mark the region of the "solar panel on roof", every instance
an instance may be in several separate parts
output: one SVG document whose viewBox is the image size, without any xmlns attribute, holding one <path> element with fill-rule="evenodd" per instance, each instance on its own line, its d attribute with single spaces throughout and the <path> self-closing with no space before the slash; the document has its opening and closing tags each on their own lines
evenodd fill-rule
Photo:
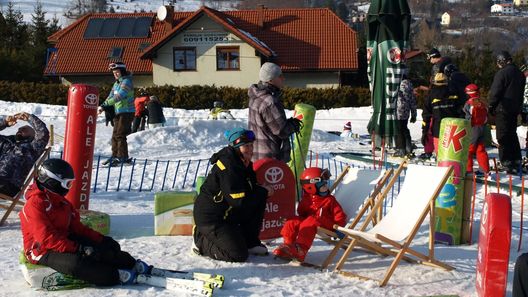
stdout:
<svg viewBox="0 0 528 297">
<path fill-rule="evenodd" d="M 86 29 L 84 33 L 84 38 L 86 39 L 91 38 L 95 38 L 99 37 L 99 33 L 102 26 L 103 26 L 104 21 L 105 20 L 101 18 L 97 18 L 95 19 L 90 19 Z"/>
<path fill-rule="evenodd" d="M 84 39 L 109 38 L 141 38 L 148 37 L 150 32 L 150 28 L 152 21 L 152 17 L 126 17 L 122 18 L 98 18 L 90 19 L 84 34 Z"/>
<path fill-rule="evenodd" d="M 133 36 L 133 32 L 134 24 L 136 20 L 135 18 L 121 18 L 119 24 L 115 37 L 121 38 L 125 37 L 129 37 Z"/>
<path fill-rule="evenodd" d="M 150 30 L 150 26 L 152 22 L 152 18 L 150 17 L 140 17 L 138 18 L 137 18 L 135 23 L 134 25 L 133 36 L 136 37 L 147 37 L 149 34 Z"/>
</svg>

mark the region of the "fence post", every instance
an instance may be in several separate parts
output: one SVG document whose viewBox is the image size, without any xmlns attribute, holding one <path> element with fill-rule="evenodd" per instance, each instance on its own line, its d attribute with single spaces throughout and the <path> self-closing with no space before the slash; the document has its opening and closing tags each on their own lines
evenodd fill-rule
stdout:
<svg viewBox="0 0 528 297">
<path fill-rule="evenodd" d="M 161 191 L 165 190 L 164 189 L 165 181 L 167 176 L 169 164 L 170 162 L 170 160 L 167 160 L 167 162 L 164 175 L 162 185 Z"/>
<path fill-rule="evenodd" d="M 128 192 L 130 192 L 133 178 L 134 171 L 135 167 L 136 160 L 135 157 L 132 161 L 132 165 L 130 179 L 129 183 Z"/>
</svg>

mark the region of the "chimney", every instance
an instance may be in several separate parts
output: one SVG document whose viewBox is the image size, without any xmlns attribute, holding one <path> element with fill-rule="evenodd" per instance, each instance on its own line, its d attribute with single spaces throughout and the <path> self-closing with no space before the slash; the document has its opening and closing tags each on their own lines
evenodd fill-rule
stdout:
<svg viewBox="0 0 528 297">
<path fill-rule="evenodd" d="M 258 22 L 257 24 L 260 28 L 264 29 L 265 23 L 265 12 L 266 8 L 263 4 L 259 4 L 257 7 L 258 18 Z"/>
<path fill-rule="evenodd" d="M 171 5 L 167 5 L 165 6 L 167 13 L 166 17 L 164 20 L 164 24 L 167 30 L 171 30 L 174 26 L 174 7 Z"/>
</svg>

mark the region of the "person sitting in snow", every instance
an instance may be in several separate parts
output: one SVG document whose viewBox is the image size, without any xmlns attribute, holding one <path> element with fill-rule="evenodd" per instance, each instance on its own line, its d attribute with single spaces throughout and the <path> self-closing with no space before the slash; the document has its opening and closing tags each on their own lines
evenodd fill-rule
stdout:
<svg viewBox="0 0 528 297">
<path fill-rule="evenodd" d="M 489 172 L 489 160 L 485 146 L 485 127 L 487 123 L 487 113 L 488 115 L 487 106 L 480 99 L 480 94 L 478 86 L 474 84 L 470 84 L 465 87 L 465 92 L 469 98 L 466 102 L 463 108 L 466 118 L 471 121 L 471 143 L 469 148 L 469 152 L 467 164 L 467 172 L 473 172 L 473 158 L 475 154 L 479 165 L 485 174 Z M 482 173 L 476 172 L 477 175 L 482 175 Z"/>
<path fill-rule="evenodd" d="M 143 262 L 135 259 L 129 254 L 121 250 L 120 244 L 112 238 L 101 234 L 83 225 L 80 221 L 79 213 L 65 197 L 71 187 L 74 180 L 74 172 L 69 163 L 61 159 L 48 159 L 39 167 L 35 181 L 27 191 L 25 196 L 27 201 L 19 215 L 21 224 L 25 257 L 31 263 L 47 266 L 59 272 L 98 286 L 108 286 L 133 283 L 138 272 L 147 272 L 150 267 Z"/>
<path fill-rule="evenodd" d="M 353 137 L 353 134 L 351 130 L 351 122 L 346 122 L 343 128 L 343 130 L 340 135 L 340 136 L 344 138 L 348 138 Z"/>
<path fill-rule="evenodd" d="M 294 259 L 300 262 L 303 262 L 309 249 L 311 247 L 319 226 L 332 230 L 334 225 L 345 226 L 347 217 L 341 206 L 337 201 L 335 197 L 329 193 L 329 189 L 327 182 L 330 175 L 328 170 L 315 167 L 311 167 L 304 170 L 299 179 L 303 189 L 303 197 L 297 208 L 298 216 L 292 218 L 286 221 L 281 231 L 284 241 L 284 243 L 274 250 L 273 254 L 278 257 L 290 260 Z"/>
<path fill-rule="evenodd" d="M 158 97 L 153 95 L 151 95 L 149 101 L 147 105 L 148 115 L 148 129 L 152 129 L 160 127 L 164 127 L 166 120 L 163 111 L 163 107 Z"/>
<path fill-rule="evenodd" d="M 0 119 L 0 130 L 3 130 L 16 124 L 18 120 L 26 121 L 30 124 L 19 128 L 15 135 L 0 135 L 0 193 L 13 197 L 19 192 L 31 168 L 39 157 L 44 151 L 49 140 L 50 135 L 45 123 L 40 120 L 37 116 L 23 112 Z"/>
<path fill-rule="evenodd" d="M 233 120 L 235 119 L 228 109 L 224 109 L 224 102 L 222 101 L 214 101 L 213 104 L 213 108 L 210 109 L 210 112 L 207 119 L 217 120 L 218 119 L 226 119 Z"/>
<path fill-rule="evenodd" d="M 264 255 L 268 253 L 266 246 L 260 242 L 259 236 L 265 209 L 268 190 L 257 183 L 256 176 L 251 160 L 253 153 L 253 143 L 256 137 L 252 131 L 241 128 L 226 131 L 224 135 L 230 144 L 211 156 L 210 161 L 213 166 L 201 188 L 194 204 L 193 214 L 196 225 L 193 230 L 193 252 L 218 260 L 233 262 L 245 262 L 250 254 Z"/>
</svg>

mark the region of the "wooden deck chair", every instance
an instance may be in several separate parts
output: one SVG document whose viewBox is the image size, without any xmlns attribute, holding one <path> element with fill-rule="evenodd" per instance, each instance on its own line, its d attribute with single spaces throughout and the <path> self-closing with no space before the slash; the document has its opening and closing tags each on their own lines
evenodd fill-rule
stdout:
<svg viewBox="0 0 528 297">
<path fill-rule="evenodd" d="M 7 219 L 10 214 L 15 208 L 17 206 L 23 206 L 24 202 L 20 200 L 24 195 L 27 188 L 32 182 L 34 178 L 37 173 L 37 169 L 48 157 L 52 147 L 47 147 L 44 151 L 40 156 L 32 167 L 25 180 L 20 191 L 16 195 L 12 197 L 2 194 L 0 194 L 0 208 L 7 209 L 3 216 L 0 222 L 1 227 Z"/>
<path fill-rule="evenodd" d="M 350 237 L 351 241 L 347 248 L 335 267 L 335 271 L 346 276 L 358 277 L 364 279 L 371 279 L 351 272 L 342 270 L 343 266 L 350 254 L 357 245 L 365 246 L 380 254 L 396 256 L 379 284 L 385 287 L 401 259 L 417 263 L 450 270 L 454 268 L 435 259 L 434 254 L 434 227 L 435 201 L 452 172 L 452 167 L 440 167 L 416 165 L 408 165 L 403 185 L 393 206 L 380 222 L 367 231 L 355 230 L 334 226 L 338 230 Z M 430 218 L 429 231 L 429 250 L 428 256 L 409 247 L 423 222 L 428 214 Z M 373 210 L 366 218 L 367 223 L 376 214 Z M 383 200 L 379 199 L 374 207 L 376 209 L 381 207 Z"/>
<path fill-rule="evenodd" d="M 344 180 L 341 185 L 336 191 L 334 195 L 345 211 L 349 216 L 349 224 L 344 228 L 351 229 L 355 229 L 368 212 L 372 212 L 377 201 L 387 196 L 393 186 L 407 163 L 403 161 L 396 170 L 390 169 L 385 171 L 381 177 L 374 178 L 374 176 L 370 177 L 370 181 L 375 183 L 374 189 L 369 193 L 365 184 L 369 183 L 369 179 L 356 178 L 357 173 L 353 173 Z M 335 246 L 328 256 L 326 257 L 321 266 L 322 269 L 327 268 L 335 257 L 340 248 L 346 248 L 350 241 L 350 237 L 345 237 L 336 242 L 333 242 Z M 337 234 L 331 230 L 319 227 L 318 234 L 324 234 L 328 237 L 337 237 Z M 376 212 L 371 221 L 364 223 L 360 230 L 364 230 L 370 223 L 375 224 L 380 217 L 381 212 Z M 322 237 L 325 242 L 333 243 L 329 240 Z M 357 183 L 351 181 L 356 180 Z"/>
</svg>

